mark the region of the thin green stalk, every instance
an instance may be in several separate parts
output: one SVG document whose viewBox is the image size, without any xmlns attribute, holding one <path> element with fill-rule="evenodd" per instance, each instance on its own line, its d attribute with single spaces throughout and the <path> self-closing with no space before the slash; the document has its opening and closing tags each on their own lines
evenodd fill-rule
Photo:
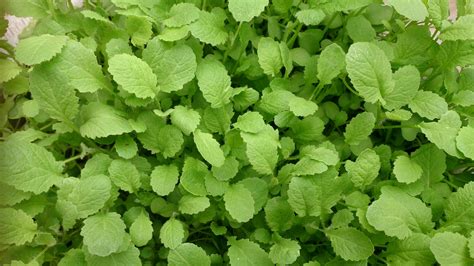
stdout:
<svg viewBox="0 0 474 266">
<path fill-rule="evenodd" d="M 313 91 L 309 98 L 310 102 L 311 101 L 315 98 L 314 97 L 318 95 L 320 90 L 324 87 L 324 84 L 323 83 L 319 83 L 315 89 Z"/>
<path fill-rule="evenodd" d="M 66 164 L 70 162 L 74 161 L 81 158 L 82 157 L 84 156 L 81 154 L 78 155 L 74 156 L 67 159 L 62 162 L 65 164 Z"/>
<path fill-rule="evenodd" d="M 287 46 L 291 49 L 293 46 L 303 26 L 303 24 L 302 23 L 298 23 L 298 25 L 294 33 L 290 39 L 287 43 Z"/>
<path fill-rule="evenodd" d="M 399 129 L 404 128 L 419 128 L 415 126 L 403 125 L 405 126 L 401 125 L 388 125 L 386 126 L 378 126 L 373 128 L 376 129 L 392 129 L 401 128 Z"/>
<path fill-rule="evenodd" d="M 224 54 L 223 61 L 224 65 L 225 64 L 229 54 L 233 47 L 241 29 L 243 22 L 239 22 L 239 24 L 235 33 L 231 41 Z"/>
<path fill-rule="evenodd" d="M 346 88 L 352 92 L 354 94 L 358 96 L 360 96 L 347 82 L 344 77 L 342 80 L 342 81 Z"/>
</svg>

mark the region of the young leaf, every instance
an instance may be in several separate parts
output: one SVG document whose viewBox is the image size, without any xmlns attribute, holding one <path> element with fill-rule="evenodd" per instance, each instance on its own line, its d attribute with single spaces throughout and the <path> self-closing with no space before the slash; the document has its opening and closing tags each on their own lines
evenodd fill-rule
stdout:
<svg viewBox="0 0 474 266">
<path fill-rule="evenodd" d="M 233 218 L 239 222 L 247 222 L 253 217 L 254 213 L 254 200 L 249 190 L 244 187 L 246 186 L 238 184 L 240 185 L 234 185 L 228 188 L 223 197 L 225 203 L 225 207 L 231 216 Z"/>
<path fill-rule="evenodd" d="M 394 163 L 394 166 L 393 171 L 398 181 L 400 182 L 409 184 L 414 182 L 421 178 L 423 171 L 421 167 L 415 162 L 408 157 L 403 155 L 397 157 Z"/>
<path fill-rule="evenodd" d="M 272 38 L 265 37 L 261 38 L 258 44 L 258 48 L 257 52 L 258 56 L 258 61 L 265 74 L 272 76 L 276 76 L 280 71 L 283 66 L 283 62 L 281 57 L 279 43 L 273 40 Z"/>
<path fill-rule="evenodd" d="M 268 266 L 273 264 L 268 255 L 259 245 L 247 239 L 239 239 L 241 240 L 229 239 L 230 246 L 228 252 L 229 259 L 231 264 L 238 266 L 251 265 L 255 265 Z"/>
<path fill-rule="evenodd" d="M 129 230 L 131 239 L 135 246 L 139 247 L 144 246 L 152 239 L 153 235 L 153 231 L 152 222 L 149 217 L 147 213 L 141 212 L 140 214 L 131 225 Z"/>
<path fill-rule="evenodd" d="M 113 75 L 114 79 L 123 89 L 139 98 L 151 98 L 155 96 L 158 91 L 157 86 L 157 78 L 148 64 L 139 58 L 132 55 L 124 54 L 120 54 L 113 57 L 109 60 L 109 72 Z"/>
<path fill-rule="evenodd" d="M 184 243 L 171 250 L 168 255 L 168 265 L 173 266 L 189 265 L 204 266 L 211 266 L 211 261 L 209 257 L 204 250 L 200 247 L 194 244 L 190 243 Z"/>
<path fill-rule="evenodd" d="M 27 242 L 31 242 L 36 234 L 37 230 L 37 224 L 33 221 L 32 217 L 28 216 L 25 212 L 11 208 L 0 208 L 0 244 L 5 245 L 22 245 Z"/>
<path fill-rule="evenodd" d="M 128 161 L 118 159 L 118 160 L 113 160 L 108 169 L 112 182 L 121 189 L 127 191 L 131 193 L 138 191 L 141 185 L 140 174 L 138 170 L 135 165 Z"/>
<path fill-rule="evenodd" d="M 225 160 L 224 154 L 218 142 L 213 138 L 212 134 L 202 132 L 198 129 L 193 133 L 194 137 L 194 141 L 198 150 L 205 160 L 215 167 L 219 167 L 223 165 Z"/>
<path fill-rule="evenodd" d="M 350 178 L 356 187 L 363 189 L 371 184 L 377 177 L 381 166 L 380 162 L 380 158 L 374 150 L 370 149 L 366 149 L 360 153 L 355 162 L 350 161 L 346 161 L 345 167 L 348 173 Z"/>
<path fill-rule="evenodd" d="M 320 82 L 325 85 L 330 83 L 333 79 L 339 75 L 345 67 L 345 53 L 339 45 L 334 43 L 325 48 L 321 53 L 320 57 L 317 64 L 317 72 L 318 70 L 317 76 Z"/>
<path fill-rule="evenodd" d="M 353 261 L 358 261 L 367 259 L 368 257 L 372 255 L 374 251 L 374 247 L 370 239 L 362 232 L 354 228 L 341 228 L 337 229 L 328 230 L 325 232 L 331 242 L 331 244 L 336 254 L 343 258 L 344 260 Z"/>
<path fill-rule="evenodd" d="M 126 227 L 119 214 L 114 212 L 108 212 L 110 213 L 97 214 L 86 219 L 80 233 L 83 238 L 84 245 L 86 246 L 88 252 L 94 255 L 105 257 L 118 251 L 122 244 L 124 237 L 126 237 L 125 229 Z"/>
<path fill-rule="evenodd" d="M 267 5 L 269 4 L 269 0 L 229 0 L 229 4 L 228 6 L 229 10 L 235 19 L 236 21 L 243 22 L 248 22 L 262 13 Z"/>
<path fill-rule="evenodd" d="M 179 173 L 178 168 L 174 165 L 162 165 L 155 167 L 150 176 L 150 184 L 154 192 L 161 196 L 165 196 L 173 191 L 178 181 Z"/>
<path fill-rule="evenodd" d="M 428 15 L 428 11 L 423 1 L 419 0 L 391 0 L 390 3 L 395 9 L 397 12 L 406 17 L 412 20 L 419 21 L 421 21 L 425 19 Z"/>
<path fill-rule="evenodd" d="M 178 206 L 179 204 L 179 211 L 184 214 L 189 214 L 191 215 L 199 213 L 203 211 L 209 207 L 210 206 L 210 202 L 208 198 L 206 197 L 200 197 L 189 195 L 184 195 L 179 201 Z"/>
<path fill-rule="evenodd" d="M 221 107 L 230 102 L 231 92 L 231 80 L 223 64 L 213 59 L 205 59 L 200 62 L 197 68 L 196 73 L 196 78 L 197 78 L 199 87 L 205 99 L 210 103 L 212 108 L 217 108 Z"/>
<path fill-rule="evenodd" d="M 297 241 L 281 238 L 271 247 L 269 252 L 269 256 L 273 263 L 278 264 L 291 264 L 295 262 L 300 255 L 300 250 L 301 248 Z"/>
<path fill-rule="evenodd" d="M 433 253 L 436 259 L 440 264 L 445 265 L 470 265 L 474 263 L 474 259 L 469 257 L 468 242 L 466 238 L 462 235 L 457 233 L 447 232 L 443 232 L 441 233 L 437 233 L 432 239 L 430 243 L 430 249 Z"/>
<path fill-rule="evenodd" d="M 373 114 L 368 112 L 363 112 L 365 113 L 360 113 L 350 121 L 350 122 L 346 127 L 344 134 L 345 139 L 348 144 L 353 145 L 357 145 L 361 142 L 367 139 L 370 135 L 375 125 L 376 120 Z"/>
<path fill-rule="evenodd" d="M 392 78 L 392 73 L 390 63 L 385 54 L 376 44 L 362 42 L 351 45 L 346 56 L 346 68 L 353 85 L 357 91 L 367 102 L 374 103 L 378 101 L 385 105 L 385 102 L 383 96 L 392 92 L 395 84 Z"/>
<path fill-rule="evenodd" d="M 190 29 L 192 35 L 201 41 L 215 46 L 222 44 L 227 40 L 228 34 L 224 27 L 224 22 L 226 18 L 224 13 L 218 12 L 223 10 L 218 10 L 220 11 L 209 13 L 211 12 L 201 11 L 199 13 L 199 19 L 190 25 L 189 29 Z"/>
<path fill-rule="evenodd" d="M 177 248 L 181 243 L 183 243 L 185 236 L 185 231 L 182 222 L 176 219 L 172 218 L 170 219 L 164 223 L 160 230 L 160 239 L 164 246 L 168 248 L 173 249 Z"/>
<path fill-rule="evenodd" d="M 473 160 L 474 160 L 474 128 L 470 127 L 464 127 L 460 129 L 456 138 L 456 147 L 467 157 Z"/>
<path fill-rule="evenodd" d="M 474 14 L 471 14 L 459 17 L 453 24 L 443 29 L 439 37 L 444 40 L 449 40 L 453 41 L 458 40 L 474 40 L 474 30 L 472 26 L 474 22 Z"/>
<path fill-rule="evenodd" d="M 409 103 L 409 107 L 413 112 L 417 113 L 421 116 L 432 120 L 439 118 L 448 111 L 448 106 L 445 99 L 436 94 L 432 92 L 426 91 L 418 91 L 414 98 Z"/>
<path fill-rule="evenodd" d="M 68 40 L 68 36 L 56 36 L 48 34 L 43 34 L 45 35 L 35 36 L 21 40 L 16 48 L 15 55 L 18 61 L 23 64 L 28 65 L 33 65 L 41 63 L 47 61 L 51 59 L 60 52 Z"/>
<path fill-rule="evenodd" d="M 179 128 L 185 135 L 189 135 L 193 132 L 195 131 L 201 120 L 201 118 L 200 114 L 196 111 L 183 106 L 176 106 L 170 115 L 172 124 Z"/>
</svg>

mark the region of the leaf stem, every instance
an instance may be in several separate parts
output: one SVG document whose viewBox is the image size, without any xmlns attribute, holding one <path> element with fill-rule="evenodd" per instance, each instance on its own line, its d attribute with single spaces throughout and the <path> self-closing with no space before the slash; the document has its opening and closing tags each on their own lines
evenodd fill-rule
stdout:
<svg viewBox="0 0 474 266">
<path fill-rule="evenodd" d="M 241 29 L 243 22 L 239 22 L 239 24 L 235 33 L 231 41 L 224 54 L 223 63 L 225 64 L 230 52 L 233 47 Z"/>
<path fill-rule="evenodd" d="M 343 78 L 341 79 L 346 88 L 350 91 L 357 96 L 359 96 L 360 98 L 360 96 L 347 82 L 345 78 Z"/>
<path fill-rule="evenodd" d="M 376 129 L 388 129 L 401 128 L 399 129 L 406 128 L 419 128 L 416 126 L 412 126 L 408 125 L 402 126 L 404 125 L 389 125 L 385 126 L 377 126 L 373 128 Z"/>
<path fill-rule="evenodd" d="M 320 90 L 324 87 L 324 84 L 320 82 L 317 86 L 313 91 L 309 98 L 310 102 L 311 101 L 315 98 L 314 97 L 318 95 Z"/>
<path fill-rule="evenodd" d="M 303 26 L 303 24 L 301 23 L 296 24 L 298 25 L 294 33 L 290 39 L 287 43 L 287 46 L 291 49 L 293 46 Z"/>
</svg>

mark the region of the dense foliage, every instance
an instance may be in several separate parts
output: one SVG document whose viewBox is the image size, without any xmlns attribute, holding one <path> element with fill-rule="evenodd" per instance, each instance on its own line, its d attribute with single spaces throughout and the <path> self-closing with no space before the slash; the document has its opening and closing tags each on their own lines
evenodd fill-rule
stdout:
<svg viewBox="0 0 474 266">
<path fill-rule="evenodd" d="M 0 264 L 5 265 L 224 265 L 433 265 L 474 265 L 474 67 L 474 1 L 458 0 L 458 19 L 449 21 L 448 0 L 391 0 L 387 6 L 380 0 L 218 0 L 86 0 L 83 7 L 75 8 L 66 0 L 8 0 L 6 13 L 34 18 L 34 22 L 14 48 L 1 39 L 0 70 L 1 101 L 0 114 Z M 7 22 L 0 20 L 3 35 Z"/>
</svg>

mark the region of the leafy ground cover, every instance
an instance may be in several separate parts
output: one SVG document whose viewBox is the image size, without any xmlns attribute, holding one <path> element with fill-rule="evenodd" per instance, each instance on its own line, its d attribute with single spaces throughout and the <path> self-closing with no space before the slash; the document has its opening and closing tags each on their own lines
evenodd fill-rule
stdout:
<svg viewBox="0 0 474 266">
<path fill-rule="evenodd" d="M 87 0 L 80 9 L 63 0 L 8 0 L 5 9 L 11 15 L 34 17 L 34 22 L 14 48 L 1 39 L 0 70 L 1 101 L 0 114 L 0 264 L 5 265 L 270 265 L 474 265 L 474 67 L 474 6 L 472 1 L 458 1 L 458 19 L 449 22 L 448 0 L 392 0 L 387 5 L 378 0 L 185 0 Z M 0 19 L 0 28 L 3 34 L 7 23 Z"/>
</svg>

